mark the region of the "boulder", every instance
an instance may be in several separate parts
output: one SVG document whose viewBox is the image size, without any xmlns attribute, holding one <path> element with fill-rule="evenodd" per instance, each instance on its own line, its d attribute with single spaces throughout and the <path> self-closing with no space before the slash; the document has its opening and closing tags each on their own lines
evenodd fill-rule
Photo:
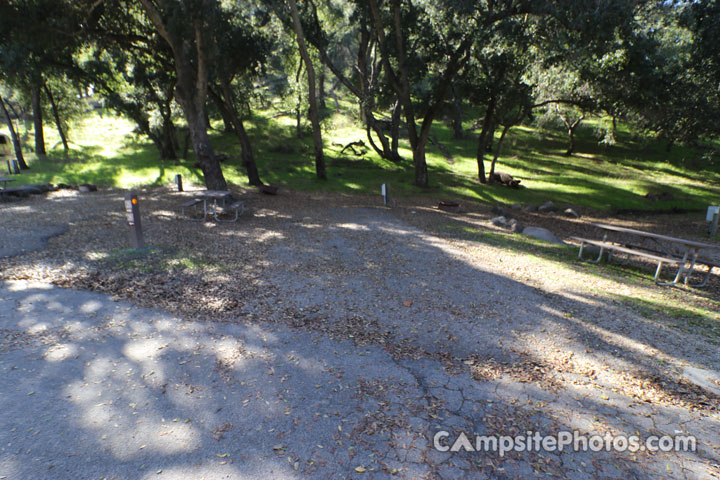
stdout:
<svg viewBox="0 0 720 480">
<path fill-rule="evenodd" d="M 522 205 L 518 203 L 514 203 L 516 204 L 512 204 L 511 207 L 512 210 L 518 210 L 518 211 L 522 209 Z"/>
<path fill-rule="evenodd" d="M 560 245 L 565 245 L 565 243 L 547 229 L 540 227 L 534 227 L 530 226 L 523 229 L 522 234 L 537 238 L 541 240 Z"/>
<path fill-rule="evenodd" d="M 534 205 L 527 205 L 524 210 L 529 213 L 537 212 L 538 211 L 538 207 Z"/>
</svg>

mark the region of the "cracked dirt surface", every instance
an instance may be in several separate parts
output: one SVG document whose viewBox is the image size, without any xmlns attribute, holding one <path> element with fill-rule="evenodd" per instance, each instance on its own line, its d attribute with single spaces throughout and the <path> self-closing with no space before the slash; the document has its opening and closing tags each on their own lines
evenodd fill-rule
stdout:
<svg viewBox="0 0 720 480">
<path fill-rule="evenodd" d="M 150 281 L 127 284 L 81 259 L 119 247 L 115 214 L 82 224 L 91 238 L 79 253 L 73 232 L 50 240 L 50 250 L 5 262 L 0 290 L 0 366 L 4 379 L 0 433 L 0 475 L 9 478 L 360 478 L 636 478 L 713 478 L 720 469 L 719 396 L 688 381 L 681 373 L 688 365 L 712 373 L 720 370 L 717 346 L 699 336 L 664 327 L 588 289 L 588 272 L 506 253 L 501 247 L 445 240 L 416 225 L 411 211 L 396 212 L 365 205 L 332 205 L 306 197 L 303 205 L 280 198 L 269 200 L 243 223 L 220 228 L 167 220 L 169 207 L 163 200 L 149 201 L 148 234 L 156 245 L 171 243 L 173 248 L 198 247 L 193 236 L 232 241 L 215 249 L 227 268 L 218 270 L 219 285 L 205 278 L 201 288 L 213 291 L 201 306 L 214 309 L 215 318 L 181 310 L 196 289 L 183 290 L 184 298 L 165 300 L 164 292 L 183 288 L 184 272 L 149 274 Z M 581 434 L 694 435 L 699 440 L 697 452 L 509 452 L 441 452 L 431 446 L 436 432 L 496 435 L 553 434 L 561 430 L 578 430 Z M 21 277 L 112 292 L 115 297 L 59 288 Z M 165 305 L 173 314 L 119 301 L 121 297 L 146 305 Z M 173 282 L 154 297 L 147 283 Z M 230 262 L 240 257 L 249 272 Z M 237 295 L 223 296 L 224 287 Z"/>
</svg>

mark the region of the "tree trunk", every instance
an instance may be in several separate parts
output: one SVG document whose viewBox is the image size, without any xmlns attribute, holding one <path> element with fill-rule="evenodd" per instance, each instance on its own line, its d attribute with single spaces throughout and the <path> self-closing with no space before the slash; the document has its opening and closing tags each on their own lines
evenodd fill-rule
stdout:
<svg viewBox="0 0 720 480">
<path fill-rule="evenodd" d="M 47 96 L 50 102 L 54 117 L 56 126 L 63 145 L 63 147 L 66 153 L 70 150 L 69 149 L 67 138 L 61 123 L 59 112 L 50 88 L 45 82 L 43 86 Z"/>
<path fill-rule="evenodd" d="M 188 110 L 184 113 L 188 121 L 188 126 L 194 153 L 199 163 L 203 173 L 206 187 L 210 190 L 227 190 L 227 184 L 224 178 L 219 161 L 215 157 L 207 131 L 208 128 L 204 114 Z"/>
<path fill-rule="evenodd" d="M 370 111 L 366 111 L 364 117 L 365 117 L 366 131 L 368 140 L 372 147 L 381 158 L 391 160 L 390 151 L 390 145 L 388 140 L 384 133 L 382 128 L 379 123 L 375 118 L 373 113 Z M 378 147 L 375 142 L 373 136 L 373 132 L 374 132 L 381 144 L 382 149 Z"/>
<path fill-rule="evenodd" d="M 400 126 L 401 114 L 401 107 L 400 102 L 401 101 L 397 100 L 394 105 L 392 110 L 391 123 L 391 154 L 394 162 L 398 162 L 403 161 L 398 151 L 399 145 Z"/>
<path fill-rule="evenodd" d="M 428 172 L 425 155 L 425 150 L 432 123 L 444 103 L 448 87 L 457 73 L 467 63 L 471 42 L 471 37 L 465 38 L 452 53 L 448 62 L 442 74 L 433 89 L 430 104 L 427 109 L 418 133 L 415 114 L 411 96 L 408 63 L 406 59 L 401 13 L 401 0 L 393 0 L 392 4 L 393 16 L 393 29 L 395 40 L 395 53 L 397 60 L 397 70 L 399 75 L 396 75 L 386 47 L 386 37 L 379 10 L 377 0 L 369 0 L 369 5 L 375 26 L 378 44 L 381 48 L 381 58 L 384 69 L 391 86 L 401 101 L 407 122 L 409 140 L 413 153 L 413 160 L 415 168 L 415 185 L 421 187 L 428 187 Z"/>
<path fill-rule="evenodd" d="M 318 178 L 323 180 L 327 179 L 325 167 L 324 150 L 316 94 L 316 76 L 312 61 L 306 47 L 301 23 L 297 7 L 295 0 L 287 0 L 290 6 L 292 18 L 300 55 L 302 57 L 306 67 L 308 79 L 308 97 L 310 109 L 310 115 L 313 131 L 313 138 L 315 154 L 315 162 L 316 174 Z"/>
<path fill-rule="evenodd" d="M 500 139 L 499 139 L 491 165 L 489 176 L 489 182 L 490 184 L 494 183 L 494 176 L 496 163 L 501 151 L 506 134 L 512 125 L 505 125 L 503 128 Z"/>
<path fill-rule="evenodd" d="M 575 149 L 574 128 L 569 128 L 568 131 L 569 138 L 569 142 L 568 147 L 565 153 L 565 156 L 571 156 Z"/>
<path fill-rule="evenodd" d="M 321 64 L 319 73 L 318 78 L 318 100 L 319 108 L 323 110 L 326 109 L 325 81 L 326 77 L 325 72 L 325 65 Z"/>
<path fill-rule="evenodd" d="M 422 142 L 417 145 L 415 149 L 413 149 L 413 158 L 415 170 L 415 186 L 427 187 L 429 186 L 429 182 L 427 164 L 425 160 L 425 150 L 426 142 Z"/>
<path fill-rule="evenodd" d="M 492 127 L 492 122 L 496 104 L 496 100 L 495 97 L 491 97 L 487 107 L 480 134 L 478 140 L 478 147 L 476 157 L 478 168 L 478 177 L 480 182 L 484 184 L 488 181 L 485 174 L 484 157 L 486 152 L 489 139 L 494 136 L 494 130 Z"/>
<path fill-rule="evenodd" d="M 203 173 L 206 187 L 212 190 L 227 190 L 227 184 L 222 171 L 220 163 L 215 156 L 209 138 L 206 106 L 209 74 L 205 33 L 202 29 L 206 26 L 197 18 L 193 23 L 193 37 L 188 38 L 180 37 L 167 26 L 163 14 L 152 0 L 140 0 L 145 11 L 160 35 L 172 49 L 177 79 L 175 94 L 183 109 L 195 155 Z"/>
<path fill-rule="evenodd" d="M 303 65 L 303 59 L 301 58 L 298 65 L 298 70 L 296 74 L 296 79 L 297 91 L 298 95 L 297 98 L 295 111 L 296 121 L 296 136 L 298 139 L 302 139 L 304 135 L 302 129 L 302 89 L 300 86 L 301 77 Z"/>
<path fill-rule="evenodd" d="M 224 109 L 220 108 L 219 109 L 223 122 L 223 129 L 224 133 L 232 133 L 235 131 L 234 126 L 232 120 L 228 117 L 227 113 Z"/>
<path fill-rule="evenodd" d="M 32 104 L 35 139 L 35 151 L 37 156 L 45 156 L 46 152 L 43 125 L 43 117 L 41 105 L 41 87 L 39 83 L 32 86 Z"/>
<path fill-rule="evenodd" d="M 464 138 L 464 134 L 462 124 L 463 119 L 462 110 L 461 100 L 455 91 L 454 93 L 453 104 L 453 128 L 454 134 L 453 138 L 456 140 L 460 140 Z"/>
<path fill-rule="evenodd" d="M 247 172 L 249 184 L 255 186 L 262 186 L 263 182 L 261 181 L 253 153 L 250 139 L 244 127 L 242 120 L 238 115 L 232 101 L 232 94 L 229 84 L 223 82 L 222 89 L 222 97 L 211 90 L 209 90 L 210 97 L 214 100 L 220 110 L 224 112 L 222 116 L 227 116 L 233 125 L 234 131 L 240 142 L 242 151 L 242 162 Z"/>
<path fill-rule="evenodd" d="M 27 169 L 29 168 L 24 159 L 22 151 L 21 143 L 11 119 L 3 98 L 0 95 L 0 106 L 6 119 L 7 124 L 10 132 L 17 161 L 21 169 Z"/>
<path fill-rule="evenodd" d="M 227 190 L 227 185 L 219 162 L 216 158 L 209 137 L 206 111 L 207 87 L 202 85 L 208 79 L 205 72 L 205 78 L 199 78 L 202 74 L 196 71 L 190 59 L 186 57 L 181 57 L 175 59 L 178 78 L 176 94 L 181 105 L 188 125 L 189 134 L 194 152 L 203 174 L 206 187 L 210 190 Z"/>
</svg>

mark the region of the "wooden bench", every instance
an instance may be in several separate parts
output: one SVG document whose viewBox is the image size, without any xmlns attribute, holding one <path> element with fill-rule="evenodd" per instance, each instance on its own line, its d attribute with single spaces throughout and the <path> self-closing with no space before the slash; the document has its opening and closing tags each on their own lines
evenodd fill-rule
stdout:
<svg viewBox="0 0 720 480">
<path fill-rule="evenodd" d="M 195 198 L 187 201 L 179 205 L 179 208 L 181 208 L 182 215 L 187 218 L 191 221 L 204 221 L 206 217 L 206 212 L 204 211 L 202 218 L 193 218 L 185 214 L 185 209 L 192 207 L 196 207 L 198 204 L 203 203 L 202 199 Z"/>
<path fill-rule="evenodd" d="M 244 201 L 240 200 L 224 206 L 218 207 L 215 213 L 215 219 L 219 222 L 223 222 L 228 223 L 237 221 L 239 216 L 244 212 L 245 206 Z M 221 214 L 232 214 L 234 212 L 234 219 L 222 219 L 218 216 Z"/>
</svg>

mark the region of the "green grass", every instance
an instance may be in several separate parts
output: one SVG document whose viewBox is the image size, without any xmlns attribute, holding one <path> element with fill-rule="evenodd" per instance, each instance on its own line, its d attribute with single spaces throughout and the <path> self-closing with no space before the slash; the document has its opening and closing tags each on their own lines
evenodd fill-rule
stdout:
<svg viewBox="0 0 720 480">
<path fill-rule="evenodd" d="M 105 252 L 94 252 L 90 255 L 90 259 L 97 262 L 104 270 L 134 270 L 145 273 L 151 273 L 178 274 L 179 272 L 192 273 L 205 272 L 209 270 L 222 269 L 222 266 L 216 264 L 210 260 L 204 258 L 196 252 L 186 249 L 180 249 L 168 246 L 154 246 L 139 250 L 127 249 Z"/>
<path fill-rule="evenodd" d="M 467 201 L 540 204 L 548 200 L 602 210 L 702 210 L 720 200 L 720 165 L 717 159 L 703 157 L 703 152 L 689 147 L 675 146 L 668 154 L 664 143 L 638 135 L 623 126 L 619 129 L 616 146 L 600 146 L 593 133 L 597 122 L 590 121 L 578 134 L 576 155 L 564 157 L 566 138 L 560 131 L 544 131 L 528 126 L 515 127 L 508 135 L 497 169 L 521 179 L 526 188 L 518 190 L 496 185 L 482 185 L 477 180 L 475 132 L 465 140 L 452 140 L 451 128 L 439 120 L 435 124 L 431 135 L 452 155 L 451 161 L 434 145 L 428 145 L 427 158 L 430 175 L 430 189 L 414 187 L 411 153 L 406 141 L 401 141 L 401 153 L 406 160 L 399 165 L 381 159 L 368 147 L 366 155 L 341 154 L 341 146 L 353 141 L 366 140 L 364 132 L 348 114 L 354 108 L 350 103 L 341 102 L 342 113 L 331 113 L 325 122 L 324 141 L 329 180 L 325 182 L 315 179 L 312 140 L 309 132 L 303 139 L 296 138 L 294 120 L 286 116 L 277 116 L 274 110 L 257 112 L 247 122 L 261 176 L 265 182 L 302 190 L 321 190 L 352 193 L 379 194 L 380 183 L 389 183 L 394 196 L 423 195 L 433 199 L 458 198 Z M 92 112 L 71 128 L 72 149 L 68 158 L 64 155 L 51 128 L 46 129 L 47 144 L 55 147 L 45 159 L 27 155 L 31 168 L 20 176 L 16 184 L 45 182 L 75 184 L 84 182 L 123 188 L 169 184 L 177 173 L 182 174 L 186 183 L 202 183 L 200 170 L 192 167 L 194 160 L 162 161 L 151 143 L 135 136 L 131 122 L 117 116 Z M 239 161 L 240 148 L 234 136 L 213 130 L 211 136 L 215 150 L 234 156 L 223 168 L 227 180 L 234 184 L 246 184 L 246 178 Z M 653 202 L 643 197 L 647 193 L 669 192 L 673 200 Z M 32 145 L 30 134 L 25 144 Z"/>
</svg>

